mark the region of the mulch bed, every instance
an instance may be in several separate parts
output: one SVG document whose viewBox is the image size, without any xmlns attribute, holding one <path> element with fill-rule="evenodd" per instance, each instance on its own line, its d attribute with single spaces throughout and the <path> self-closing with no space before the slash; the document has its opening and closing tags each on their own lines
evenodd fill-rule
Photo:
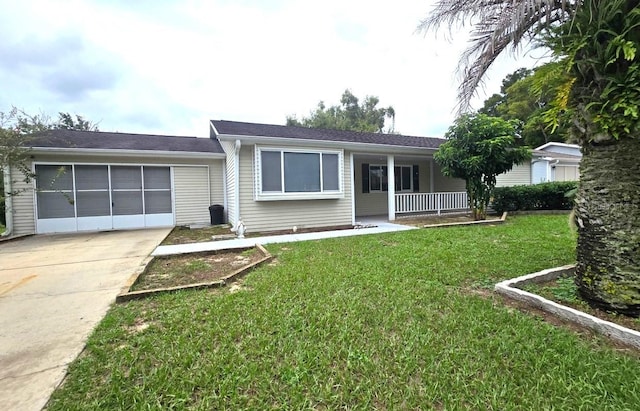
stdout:
<svg viewBox="0 0 640 411">
<path fill-rule="evenodd" d="M 248 266 L 264 258 L 263 254 L 256 248 L 241 249 L 168 256 L 156 257 L 149 264 L 132 287 L 131 291 L 147 290 L 210 282 L 219 280 L 240 269 Z"/>
</svg>

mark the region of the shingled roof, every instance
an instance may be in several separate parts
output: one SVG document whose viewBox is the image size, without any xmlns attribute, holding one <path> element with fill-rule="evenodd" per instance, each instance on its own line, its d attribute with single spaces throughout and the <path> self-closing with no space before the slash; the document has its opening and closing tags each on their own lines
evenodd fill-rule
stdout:
<svg viewBox="0 0 640 411">
<path fill-rule="evenodd" d="M 82 131 L 59 129 L 48 131 L 28 141 L 28 145 L 35 148 L 68 148 L 106 150 L 156 151 L 173 152 L 212 153 L 224 153 L 219 141 L 209 138 L 138 134 L 108 132 Z"/>
<path fill-rule="evenodd" d="M 356 143 L 408 147 L 437 149 L 446 140 L 439 138 L 423 137 L 365 132 L 300 127 L 240 122 L 221 120 L 210 120 L 219 135 L 265 137 L 297 139 L 323 141 Z"/>
</svg>

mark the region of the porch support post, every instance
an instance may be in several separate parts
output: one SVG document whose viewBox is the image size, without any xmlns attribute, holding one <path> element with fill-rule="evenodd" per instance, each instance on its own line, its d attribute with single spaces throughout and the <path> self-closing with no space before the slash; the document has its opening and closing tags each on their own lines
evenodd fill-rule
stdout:
<svg viewBox="0 0 640 411">
<path fill-rule="evenodd" d="M 435 192 L 434 175 L 434 160 L 435 159 L 431 158 L 429 163 L 430 167 L 429 178 L 430 176 L 430 188 L 429 192 L 431 192 L 431 193 Z"/>
<path fill-rule="evenodd" d="M 388 217 L 389 221 L 394 221 L 396 217 L 395 216 L 395 210 L 396 212 L 395 203 L 395 160 L 393 155 L 388 155 L 387 158 L 388 182 Z"/>
</svg>

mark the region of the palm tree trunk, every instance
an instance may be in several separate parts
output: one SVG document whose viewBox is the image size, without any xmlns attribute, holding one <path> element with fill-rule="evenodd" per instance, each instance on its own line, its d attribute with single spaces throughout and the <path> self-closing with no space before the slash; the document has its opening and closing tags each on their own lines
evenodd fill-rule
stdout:
<svg viewBox="0 0 640 411">
<path fill-rule="evenodd" d="M 583 147 L 580 182 L 576 200 L 576 220 L 578 227 L 576 282 L 581 296 L 593 306 L 633 316 L 640 316 L 640 138 L 623 137 L 619 140 L 612 141 L 602 144 L 593 144 Z"/>
</svg>

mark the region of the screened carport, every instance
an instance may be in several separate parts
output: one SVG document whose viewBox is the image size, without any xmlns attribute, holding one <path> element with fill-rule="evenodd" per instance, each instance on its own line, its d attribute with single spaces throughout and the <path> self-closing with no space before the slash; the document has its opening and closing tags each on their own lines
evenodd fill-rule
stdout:
<svg viewBox="0 0 640 411">
<path fill-rule="evenodd" d="M 36 213 L 37 233 L 69 232 L 171 226 L 175 223 L 173 202 L 172 171 L 170 166 L 141 165 L 76 164 L 36 164 Z"/>
</svg>

